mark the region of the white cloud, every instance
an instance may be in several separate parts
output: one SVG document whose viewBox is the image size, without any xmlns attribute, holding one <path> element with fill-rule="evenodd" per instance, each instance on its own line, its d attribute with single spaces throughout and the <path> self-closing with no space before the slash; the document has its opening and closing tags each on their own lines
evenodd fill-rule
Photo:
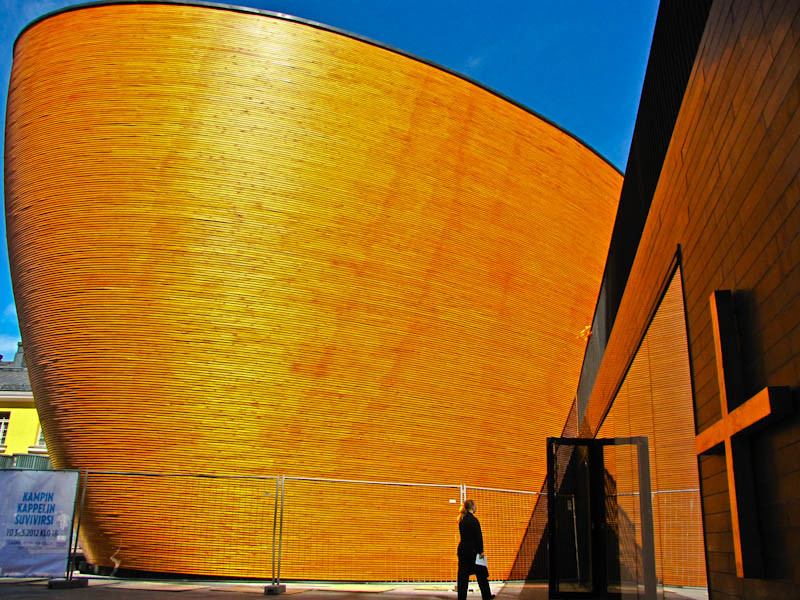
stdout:
<svg viewBox="0 0 800 600">
<path fill-rule="evenodd" d="M 17 344 L 21 341 L 19 337 L 0 334 L 0 354 L 2 354 L 4 362 L 13 360 L 17 348 Z"/>
<path fill-rule="evenodd" d="M 9 303 L 3 311 L 2 318 L 3 321 L 9 321 L 16 322 L 17 316 L 16 308 L 14 303 Z"/>
<path fill-rule="evenodd" d="M 477 69 L 481 66 L 484 61 L 486 57 L 484 56 L 470 56 L 466 62 L 466 70 L 471 71 Z"/>
<path fill-rule="evenodd" d="M 71 4 L 80 3 L 75 0 L 5 0 L 4 4 L 7 15 L 17 16 L 29 20 L 36 18 L 44 14 Z"/>
</svg>

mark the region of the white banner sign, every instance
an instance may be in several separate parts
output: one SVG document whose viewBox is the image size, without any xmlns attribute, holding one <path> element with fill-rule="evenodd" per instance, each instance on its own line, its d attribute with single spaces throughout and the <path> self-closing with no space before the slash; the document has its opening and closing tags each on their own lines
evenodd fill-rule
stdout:
<svg viewBox="0 0 800 600">
<path fill-rule="evenodd" d="M 69 543 L 78 479 L 78 471 L 67 471 L 0 470 L 0 576 L 17 577 L 35 576 L 48 577 L 64 577 L 69 553 Z"/>
</svg>

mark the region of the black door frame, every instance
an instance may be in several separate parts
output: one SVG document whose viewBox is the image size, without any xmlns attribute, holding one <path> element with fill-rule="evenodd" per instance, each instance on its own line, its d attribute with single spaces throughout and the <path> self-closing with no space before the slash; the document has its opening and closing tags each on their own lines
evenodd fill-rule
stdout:
<svg viewBox="0 0 800 600">
<path fill-rule="evenodd" d="M 635 445 L 637 449 L 642 543 L 642 558 L 644 570 L 645 598 L 651 600 L 657 598 L 651 487 L 648 438 L 644 436 L 635 437 L 591 439 L 587 438 L 547 438 L 548 541 L 549 552 L 548 581 L 550 598 L 618 598 L 622 594 L 609 592 L 606 561 L 597 559 L 605 556 L 606 533 L 604 467 L 603 447 L 610 445 Z M 592 591 L 559 591 L 557 546 L 555 520 L 556 492 L 555 488 L 556 450 L 558 446 L 584 446 L 588 450 L 590 482 L 589 512 L 591 516 L 590 540 L 592 567 Z"/>
</svg>

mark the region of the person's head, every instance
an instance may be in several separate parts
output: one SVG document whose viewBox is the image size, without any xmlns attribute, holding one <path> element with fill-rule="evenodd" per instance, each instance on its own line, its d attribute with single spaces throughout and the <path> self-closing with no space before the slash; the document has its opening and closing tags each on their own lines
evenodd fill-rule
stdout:
<svg viewBox="0 0 800 600">
<path fill-rule="evenodd" d="M 463 518 L 466 513 L 474 513 L 476 509 L 476 505 L 474 500 L 468 499 L 463 502 L 461 507 L 459 517 L 459 521 Z"/>
</svg>

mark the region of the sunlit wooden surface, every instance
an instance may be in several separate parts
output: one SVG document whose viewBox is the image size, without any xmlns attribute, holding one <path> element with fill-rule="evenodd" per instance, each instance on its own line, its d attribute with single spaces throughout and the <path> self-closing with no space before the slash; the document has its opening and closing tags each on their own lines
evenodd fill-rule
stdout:
<svg viewBox="0 0 800 600">
<path fill-rule="evenodd" d="M 678 269 L 669 285 L 597 436 L 602 438 L 647 436 L 649 444 L 656 567 L 658 580 L 665 585 L 703 587 L 707 584 L 698 471 L 694 443 L 693 403 L 681 275 Z M 636 558 L 641 549 L 641 517 L 639 513 L 638 459 L 634 445 L 606 448 L 605 463 L 608 478 L 609 510 L 616 520 L 613 527 L 619 546 L 623 584 L 637 583 Z"/>
<path fill-rule="evenodd" d="M 428 64 L 341 34 L 270 16 L 190 5 L 105 5 L 65 12 L 37 23 L 21 36 L 15 48 L 6 133 L 6 214 L 14 290 L 34 392 L 53 461 L 57 467 L 188 473 L 276 474 L 480 485 L 538 491 L 543 480 L 545 436 L 559 435 L 574 395 L 585 344 L 580 332 L 592 319 L 622 177 L 596 154 L 566 133 L 488 91 Z M 132 478 L 90 493 L 84 545 L 92 562 L 109 565 L 112 552 L 130 568 L 251 575 L 263 568 L 243 553 L 239 562 L 217 561 L 203 549 L 216 534 L 214 527 L 181 526 L 180 518 L 171 514 L 169 550 L 157 550 L 169 491 Z M 446 561 L 429 561 L 419 578 L 451 573 L 455 546 Z M 388 577 L 386 560 L 365 564 L 364 579 Z M 213 510 L 203 494 L 196 494 L 197 513 Z M 366 494 L 361 511 L 383 511 Z M 454 524 L 450 516 L 442 525 L 450 544 Z M 329 551 L 324 540 L 308 553 Z"/>
</svg>

